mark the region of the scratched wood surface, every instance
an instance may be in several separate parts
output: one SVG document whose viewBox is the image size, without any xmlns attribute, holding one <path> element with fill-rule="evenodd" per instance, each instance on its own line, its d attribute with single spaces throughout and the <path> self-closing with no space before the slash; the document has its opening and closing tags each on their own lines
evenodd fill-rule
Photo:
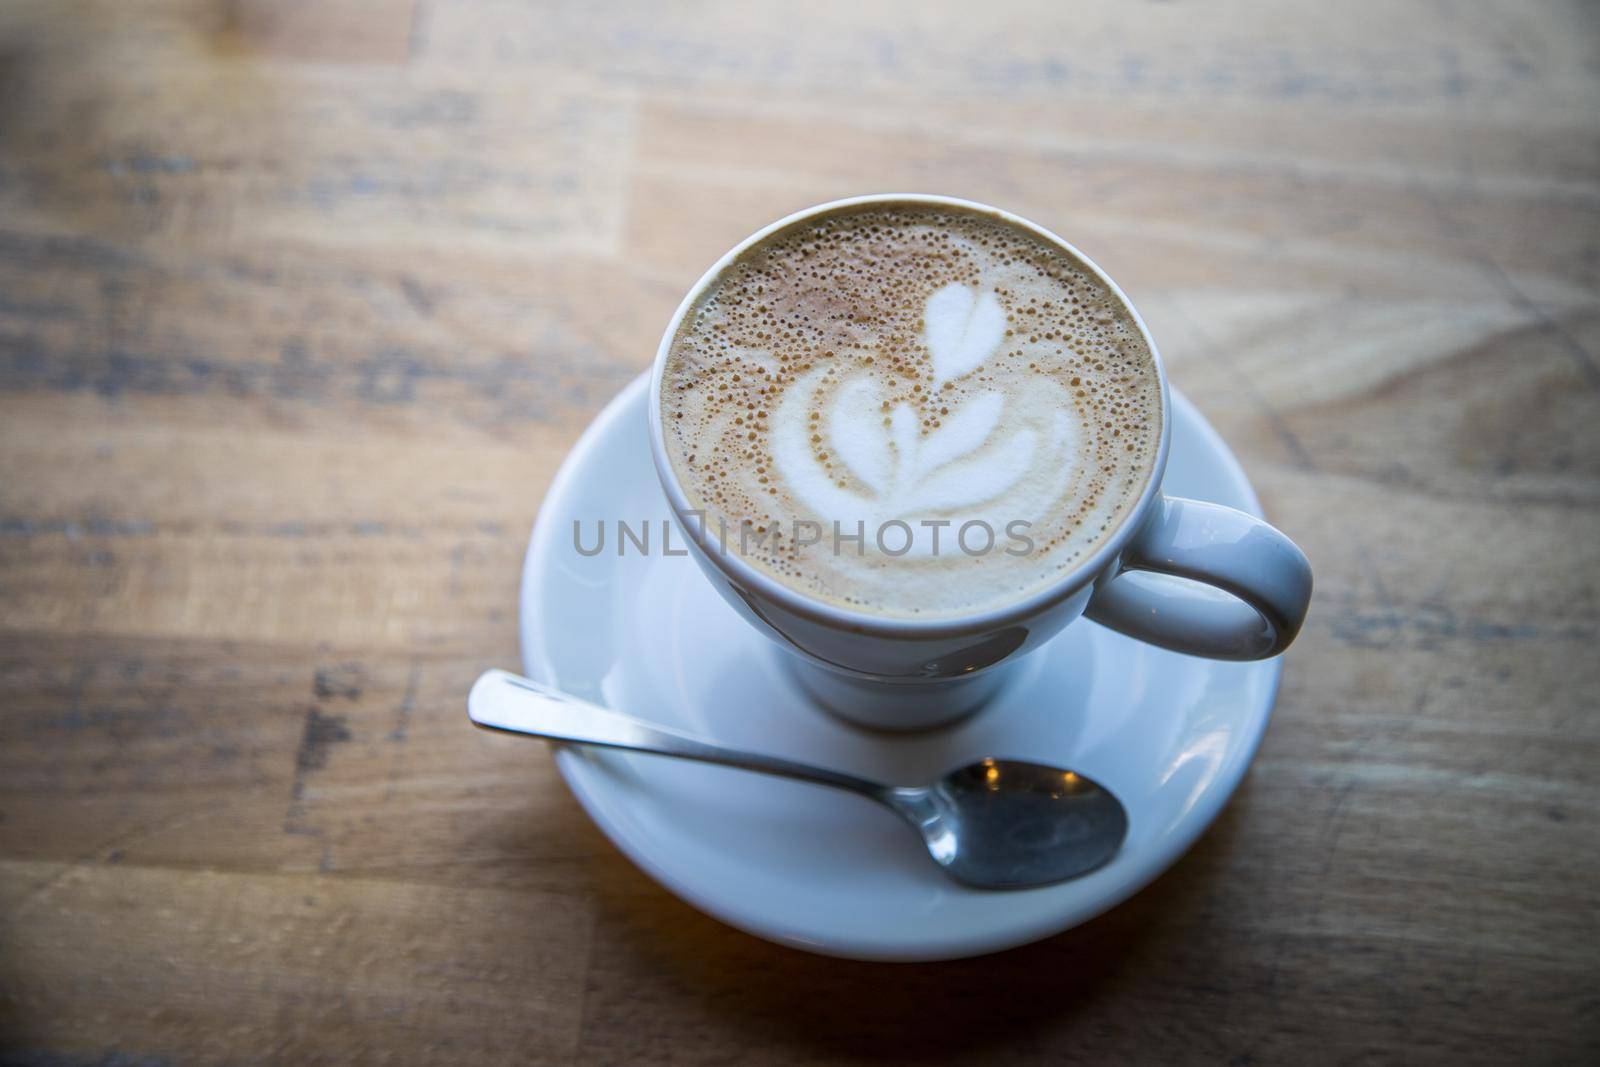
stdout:
<svg viewBox="0 0 1600 1067">
<path fill-rule="evenodd" d="M 1594 1062 L 1600 1051 L 1597 813 L 1600 746 L 1600 7 L 1575 3 L 1108 4 L 708 3 L 176 2 L 0 4 L 0 1064 L 533 1063 Z M 688 284 L 733 241 L 779 215 L 829 197 L 897 188 L 952 193 L 1011 207 L 1069 236 L 1119 279 L 1149 319 L 1175 379 L 1235 446 L 1273 517 L 1313 558 L 1318 595 L 1254 770 L 1215 828 L 1160 882 L 1093 924 L 1025 949 L 959 964 L 889 968 L 812 958 L 725 929 L 655 887 L 591 827 L 539 749 L 467 729 L 461 696 L 482 667 L 516 664 L 516 588 L 523 541 L 557 462 L 601 404 L 647 365 L 663 324 Z"/>
</svg>

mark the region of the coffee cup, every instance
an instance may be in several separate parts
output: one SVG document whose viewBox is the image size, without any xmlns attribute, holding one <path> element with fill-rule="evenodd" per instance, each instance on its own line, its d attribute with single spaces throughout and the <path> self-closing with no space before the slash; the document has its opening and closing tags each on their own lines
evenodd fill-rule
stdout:
<svg viewBox="0 0 1600 1067">
<path fill-rule="evenodd" d="M 1152 337 L 1123 291 L 1082 253 L 1042 227 L 996 208 L 946 197 L 892 193 L 837 201 L 800 211 L 751 235 L 714 264 L 686 295 L 665 331 L 651 375 L 650 442 L 663 491 L 697 563 L 724 599 L 782 650 L 799 684 L 824 707 L 858 724 L 888 730 L 921 730 L 970 714 L 993 695 L 1011 665 L 1082 616 L 1136 639 L 1179 652 L 1229 661 L 1277 656 L 1293 641 L 1307 613 L 1312 583 L 1308 560 L 1290 539 L 1266 522 L 1230 507 L 1164 495 L 1159 488 L 1171 445 L 1170 388 Z M 971 507 L 1032 507 L 1010 524 L 969 518 L 960 528 L 988 527 L 986 555 L 964 541 L 947 561 L 933 558 L 971 496 L 993 497 Z M 851 279 L 897 268 L 893 252 L 903 245 L 914 276 L 872 287 L 877 302 L 912 301 L 907 308 L 861 306 Z M 996 536 L 996 527 L 1053 534 L 1035 562 Z M 738 534 L 754 529 L 778 547 L 744 552 Z M 833 515 L 834 557 L 812 539 Z M 914 502 L 946 518 L 911 521 Z M 915 462 L 955 455 L 928 475 Z M 702 358 L 690 368 L 683 353 L 697 345 Z M 1184 581 L 1129 579 L 1139 571 Z"/>
</svg>

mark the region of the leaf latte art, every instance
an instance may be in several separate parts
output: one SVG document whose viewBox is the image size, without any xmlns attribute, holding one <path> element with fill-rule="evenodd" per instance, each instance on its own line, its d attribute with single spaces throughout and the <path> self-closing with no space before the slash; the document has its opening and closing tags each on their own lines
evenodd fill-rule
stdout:
<svg viewBox="0 0 1600 1067">
<path fill-rule="evenodd" d="M 925 431 L 916 407 L 904 400 L 888 410 L 879 383 L 862 368 L 851 374 L 829 364 L 809 371 L 783 392 L 770 433 L 775 470 L 798 499 L 819 519 L 853 529 L 859 522 L 874 530 L 893 519 L 911 527 L 911 552 L 932 555 L 935 525 L 922 526 L 923 520 L 944 516 L 957 526 L 979 519 L 998 530 L 1014 519 L 1032 519 L 1056 501 L 1070 472 L 1070 446 L 1075 438 L 1070 399 L 1058 384 L 1045 380 L 1035 383 L 1036 391 L 1009 399 L 999 390 L 980 391 L 963 399 L 937 427 Z M 933 391 L 984 365 L 1004 340 L 1005 317 L 993 293 L 977 294 L 957 281 L 937 290 L 924 305 L 925 337 L 933 368 Z"/>
<path fill-rule="evenodd" d="M 1050 582 L 1111 534 L 1138 498 L 1154 461 L 1160 434 L 1159 382 L 1149 349 L 1117 294 L 1067 251 L 1024 228 L 979 211 L 905 200 L 811 217 L 747 249 L 708 286 L 672 341 L 662 385 L 662 418 L 670 461 L 693 506 L 728 532 L 729 549 L 805 595 L 878 615 L 939 617 L 997 606 Z"/>
</svg>

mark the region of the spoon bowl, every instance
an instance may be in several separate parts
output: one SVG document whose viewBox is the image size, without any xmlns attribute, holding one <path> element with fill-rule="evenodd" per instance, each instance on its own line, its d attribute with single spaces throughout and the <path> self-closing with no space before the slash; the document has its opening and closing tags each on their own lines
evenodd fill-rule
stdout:
<svg viewBox="0 0 1600 1067">
<path fill-rule="evenodd" d="M 928 787 L 891 789 L 886 803 L 918 828 L 931 857 L 955 880 L 974 887 L 996 889 L 1047 885 L 1081 876 L 1103 866 L 1117 853 L 1128 829 L 1126 810 L 1109 790 L 1077 772 L 1032 762 L 989 758 L 958 768 Z"/>
</svg>

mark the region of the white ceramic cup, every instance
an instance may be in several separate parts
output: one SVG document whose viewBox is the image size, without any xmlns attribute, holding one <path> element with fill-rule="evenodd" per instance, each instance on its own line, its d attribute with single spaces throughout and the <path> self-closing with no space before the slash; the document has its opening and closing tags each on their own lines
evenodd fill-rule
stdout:
<svg viewBox="0 0 1600 1067">
<path fill-rule="evenodd" d="M 885 194 L 834 201 L 798 212 L 751 235 L 714 264 L 689 292 L 666 327 L 653 368 L 649 411 L 651 443 L 659 479 L 692 554 L 722 596 L 760 631 L 789 652 L 796 679 L 823 706 L 857 723 L 883 729 L 923 729 L 960 717 L 982 705 L 1004 677 L 1000 667 L 1039 647 L 1081 615 L 1136 639 L 1185 653 L 1226 660 L 1258 660 L 1282 653 L 1299 631 L 1309 604 L 1312 581 L 1307 557 L 1283 533 L 1251 515 L 1215 504 L 1166 496 L 1158 489 L 1170 449 L 1171 417 L 1168 381 L 1153 339 L 1126 295 L 1084 255 L 1051 232 L 1012 214 L 968 201 L 918 194 Z M 704 291 L 750 248 L 787 228 L 824 214 L 865 204 L 906 202 L 943 205 L 991 214 L 1057 245 L 1102 281 L 1126 307 L 1151 353 L 1160 380 L 1161 434 L 1157 455 L 1136 505 L 1107 539 L 1067 574 L 1007 604 L 972 614 L 926 620 L 884 617 L 831 605 L 781 583 L 720 546 L 684 492 L 665 450 L 661 407 L 663 375 L 673 339 Z M 1126 572 L 1151 572 L 1189 581 L 1128 581 Z"/>
</svg>

